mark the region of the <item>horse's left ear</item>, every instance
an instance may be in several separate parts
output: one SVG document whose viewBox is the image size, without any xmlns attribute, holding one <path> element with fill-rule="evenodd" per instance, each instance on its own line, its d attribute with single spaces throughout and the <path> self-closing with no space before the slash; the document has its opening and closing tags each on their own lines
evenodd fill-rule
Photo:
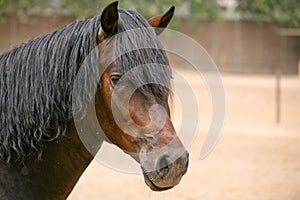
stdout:
<svg viewBox="0 0 300 200">
<path fill-rule="evenodd" d="M 148 20 L 148 23 L 153 27 L 158 29 L 155 29 L 157 35 L 161 34 L 163 31 L 168 25 L 172 18 L 174 14 L 175 8 L 175 6 L 172 6 L 166 13 L 156 16 L 153 17 Z"/>
<path fill-rule="evenodd" d="M 105 38 L 114 34 L 117 28 L 119 18 L 118 9 L 118 1 L 116 1 L 112 3 L 105 7 L 101 15 L 101 26 L 98 33 L 98 43 L 102 42 Z"/>
</svg>

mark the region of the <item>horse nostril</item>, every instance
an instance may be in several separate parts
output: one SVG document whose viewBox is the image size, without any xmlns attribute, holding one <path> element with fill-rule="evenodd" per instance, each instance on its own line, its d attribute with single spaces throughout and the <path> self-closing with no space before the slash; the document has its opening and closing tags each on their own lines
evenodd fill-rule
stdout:
<svg viewBox="0 0 300 200">
<path fill-rule="evenodd" d="M 160 176 L 164 176 L 168 174 L 169 170 L 169 166 L 168 157 L 169 156 L 165 155 L 161 157 L 157 164 L 157 172 Z"/>
</svg>

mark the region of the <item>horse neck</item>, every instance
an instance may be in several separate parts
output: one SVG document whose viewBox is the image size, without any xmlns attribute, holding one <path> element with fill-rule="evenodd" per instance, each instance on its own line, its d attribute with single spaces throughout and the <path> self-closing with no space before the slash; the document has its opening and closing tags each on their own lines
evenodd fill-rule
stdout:
<svg viewBox="0 0 300 200">
<path fill-rule="evenodd" d="M 48 143 L 43 153 L 42 160 L 31 159 L 33 160 L 27 160 L 25 166 L 15 165 L 0 165 L 0 199 L 21 199 L 25 198 L 34 199 L 66 199 L 74 187 L 76 183 L 93 158 L 89 152 L 85 148 L 79 138 L 73 122 L 68 124 L 66 135 Z"/>
</svg>

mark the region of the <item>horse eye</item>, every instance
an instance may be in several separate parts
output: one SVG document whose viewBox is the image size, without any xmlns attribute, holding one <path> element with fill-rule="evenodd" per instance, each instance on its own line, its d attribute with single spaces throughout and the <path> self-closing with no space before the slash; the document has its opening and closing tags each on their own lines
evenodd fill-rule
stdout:
<svg viewBox="0 0 300 200">
<path fill-rule="evenodd" d="M 120 79 L 121 76 L 119 75 L 111 75 L 110 77 L 111 81 L 114 86 L 117 84 Z"/>
</svg>

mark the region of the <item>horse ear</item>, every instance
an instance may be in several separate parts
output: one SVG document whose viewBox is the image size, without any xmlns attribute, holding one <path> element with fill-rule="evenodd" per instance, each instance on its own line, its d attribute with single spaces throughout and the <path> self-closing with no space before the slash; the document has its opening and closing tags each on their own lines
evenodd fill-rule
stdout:
<svg viewBox="0 0 300 200">
<path fill-rule="evenodd" d="M 158 28 L 156 29 L 155 30 L 157 35 L 161 34 L 163 31 L 168 25 L 172 18 L 174 14 L 175 8 L 175 6 L 172 6 L 166 13 L 156 16 L 153 17 L 148 20 L 148 23 L 153 27 Z"/>
<path fill-rule="evenodd" d="M 98 36 L 98 42 L 100 43 L 105 38 L 112 35 L 116 30 L 119 18 L 118 11 L 118 1 L 116 1 L 112 3 L 105 7 L 101 15 L 101 28 L 99 29 Z"/>
</svg>

